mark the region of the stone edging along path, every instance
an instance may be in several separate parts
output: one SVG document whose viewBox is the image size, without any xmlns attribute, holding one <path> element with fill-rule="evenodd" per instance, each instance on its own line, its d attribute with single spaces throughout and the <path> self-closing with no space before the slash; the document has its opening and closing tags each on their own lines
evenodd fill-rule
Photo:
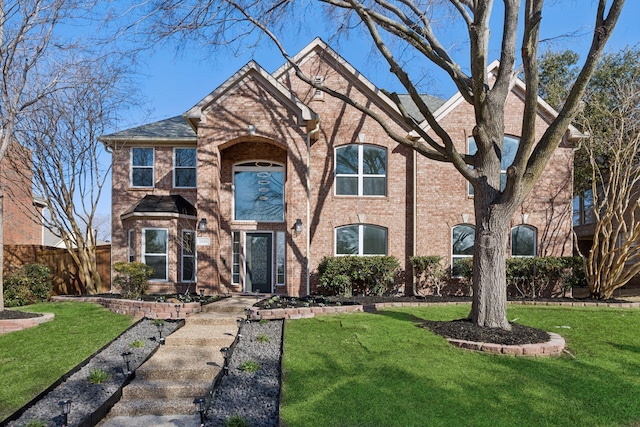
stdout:
<svg viewBox="0 0 640 427">
<path fill-rule="evenodd" d="M 360 305 L 329 306 L 323 307 L 309 307 L 270 309 L 251 308 L 249 316 L 251 320 L 270 319 L 293 319 L 312 318 L 318 315 L 326 315 L 357 312 L 374 312 L 380 309 L 398 307 L 409 307 L 455 305 L 471 304 L 466 302 L 390 302 Z M 543 343 L 520 345 L 504 345 L 452 339 L 446 339 L 452 345 L 464 349 L 489 353 L 522 356 L 560 356 L 565 348 L 565 340 L 556 333 L 548 332 L 550 341 Z M 591 302 L 579 301 L 573 302 L 557 301 L 509 301 L 509 304 L 557 306 L 604 307 L 627 308 L 640 308 L 640 302 L 624 303 Z"/>
</svg>

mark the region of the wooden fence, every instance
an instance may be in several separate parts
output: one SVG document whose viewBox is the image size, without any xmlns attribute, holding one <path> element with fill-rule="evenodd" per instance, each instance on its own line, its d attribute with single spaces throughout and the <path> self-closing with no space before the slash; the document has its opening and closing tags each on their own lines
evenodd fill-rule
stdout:
<svg viewBox="0 0 640 427">
<path fill-rule="evenodd" d="M 52 295 L 79 295 L 87 293 L 84 284 L 78 275 L 76 267 L 69 253 L 64 249 L 47 247 L 36 245 L 4 245 L 4 273 L 6 274 L 26 264 L 39 263 L 46 265 L 50 268 L 53 279 Z M 98 293 L 109 292 L 111 287 L 111 267 L 110 263 L 111 255 L 111 245 L 103 245 L 96 248 L 97 267 L 102 283 Z"/>
</svg>

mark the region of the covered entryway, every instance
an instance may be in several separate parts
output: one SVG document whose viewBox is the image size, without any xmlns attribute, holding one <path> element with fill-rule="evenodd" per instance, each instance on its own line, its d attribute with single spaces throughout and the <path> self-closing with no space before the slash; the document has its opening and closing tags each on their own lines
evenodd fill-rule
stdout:
<svg viewBox="0 0 640 427">
<path fill-rule="evenodd" d="M 245 292 L 263 292 L 268 293 L 272 292 L 272 261 L 273 247 L 272 242 L 273 236 L 271 233 L 258 232 L 254 233 L 246 233 L 245 242 L 246 257 L 245 270 Z"/>
</svg>

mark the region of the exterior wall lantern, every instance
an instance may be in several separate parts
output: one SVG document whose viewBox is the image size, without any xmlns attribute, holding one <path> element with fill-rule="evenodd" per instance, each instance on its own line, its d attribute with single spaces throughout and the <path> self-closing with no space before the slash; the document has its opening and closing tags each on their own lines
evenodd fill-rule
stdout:
<svg viewBox="0 0 640 427">
<path fill-rule="evenodd" d="M 294 226 L 294 230 L 296 234 L 300 234 L 302 231 L 302 225 L 303 227 L 302 220 L 299 218 L 297 218 Z"/>
<path fill-rule="evenodd" d="M 198 226 L 198 231 L 204 232 L 207 231 L 207 222 L 206 218 L 203 218 L 199 221 Z"/>
</svg>

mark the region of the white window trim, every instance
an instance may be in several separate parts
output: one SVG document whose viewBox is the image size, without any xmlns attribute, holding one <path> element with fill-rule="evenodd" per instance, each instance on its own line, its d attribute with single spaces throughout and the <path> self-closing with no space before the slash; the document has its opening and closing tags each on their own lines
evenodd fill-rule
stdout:
<svg viewBox="0 0 640 427">
<path fill-rule="evenodd" d="M 167 237 L 165 257 L 165 273 L 166 279 L 150 279 L 150 281 L 157 282 L 169 282 L 169 239 L 169 229 L 165 228 L 148 227 L 142 229 L 142 262 L 146 265 L 146 255 L 147 257 L 146 248 L 146 244 L 145 239 L 147 230 L 154 230 L 165 231 Z M 151 256 L 157 256 L 162 254 L 148 254 Z"/>
<path fill-rule="evenodd" d="M 287 178 L 285 165 L 267 160 L 250 160 L 248 161 L 242 162 L 233 166 L 232 171 L 232 198 L 231 202 L 232 212 L 232 221 L 236 223 L 250 224 L 267 223 L 284 223 L 286 216 L 286 180 Z M 241 220 L 235 219 L 236 214 L 235 209 L 235 193 L 236 189 L 235 180 L 235 175 L 237 171 L 263 171 L 265 168 L 258 166 L 239 166 L 242 164 L 251 162 L 260 163 L 268 163 L 273 167 L 278 167 L 282 168 L 283 178 L 283 219 L 281 220 L 268 221 L 256 220 Z"/>
<path fill-rule="evenodd" d="M 343 149 L 351 145 L 358 145 L 358 170 L 357 174 L 340 174 L 335 171 L 337 167 L 337 161 L 334 171 L 334 195 L 338 197 L 356 197 L 379 198 L 383 198 L 387 197 L 388 187 L 388 150 L 384 147 L 373 144 L 348 144 L 334 148 L 334 159 L 337 159 L 337 153 L 339 149 Z M 364 167 L 363 156 L 364 146 L 371 146 L 385 151 L 385 174 L 363 174 Z M 358 195 L 344 194 L 337 194 L 337 178 L 342 177 L 346 178 L 348 177 L 352 178 L 357 175 L 358 183 Z M 364 177 L 371 178 L 385 178 L 385 190 L 383 195 L 364 195 Z"/>
<path fill-rule="evenodd" d="M 197 236 L 195 230 L 182 229 L 181 260 L 181 271 L 180 273 L 181 277 L 181 281 L 185 283 L 195 283 L 197 280 L 197 249 L 196 240 Z M 193 280 L 185 280 L 184 275 L 184 258 L 193 258 L 193 270 L 194 268 L 193 276 Z M 185 254 L 184 245 L 184 237 L 185 233 L 189 233 L 193 234 L 193 242 L 194 250 L 193 254 Z"/>
<path fill-rule="evenodd" d="M 173 188 L 188 189 L 192 189 L 197 188 L 197 178 L 198 174 L 197 161 L 197 151 L 196 147 L 174 147 L 173 150 Z M 191 149 L 195 151 L 196 157 L 196 166 L 176 166 L 176 149 Z M 176 182 L 176 169 L 195 169 L 196 184 L 193 186 L 178 186 Z"/>
<path fill-rule="evenodd" d="M 513 258 L 533 258 L 537 256 L 538 232 L 537 228 L 527 224 L 520 224 L 511 228 L 510 233 L 510 256 Z M 533 230 L 534 234 L 534 255 L 513 255 L 513 230 L 519 227 L 525 227 Z"/>
<path fill-rule="evenodd" d="M 387 227 L 385 227 L 373 224 L 348 224 L 340 226 L 334 228 L 334 255 L 338 257 L 345 256 L 361 256 L 365 257 L 374 256 L 387 256 L 389 249 L 389 231 Z M 373 227 L 385 230 L 386 234 L 386 238 L 385 245 L 386 253 L 382 254 L 364 254 L 363 251 L 364 238 L 364 234 L 363 230 L 365 226 Z M 346 227 L 351 227 L 354 226 L 358 226 L 358 254 L 337 254 L 338 234 L 338 229 Z"/>
<path fill-rule="evenodd" d="M 155 188 L 155 149 L 152 147 L 131 147 L 130 152 L 130 186 L 133 188 Z M 149 186 L 142 186 L 134 185 L 133 178 L 133 172 L 134 168 L 147 169 L 152 169 L 152 184 Z M 152 149 L 152 166 L 134 166 L 133 163 L 134 156 L 132 151 L 136 149 Z"/>
<path fill-rule="evenodd" d="M 457 224 L 450 228 L 450 234 L 451 244 L 450 242 L 451 269 L 452 273 L 456 261 L 471 258 L 474 256 L 472 255 L 459 255 L 453 253 L 453 242 L 454 244 L 453 236 L 454 228 L 462 226 L 468 226 L 474 228 L 474 247 L 475 245 L 475 225 L 467 223 L 460 223 L 462 224 Z M 455 277 L 461 277 L 459 276 L 452 276 Z"/>
</svg>

